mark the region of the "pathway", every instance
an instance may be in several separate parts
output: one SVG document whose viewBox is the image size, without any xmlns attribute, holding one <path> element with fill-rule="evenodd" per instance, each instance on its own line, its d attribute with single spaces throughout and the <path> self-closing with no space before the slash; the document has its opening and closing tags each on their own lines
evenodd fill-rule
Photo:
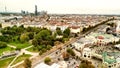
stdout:
<svg viewBox="0 0 120 68">
<path fill-rule="evenodd" d="M 13 63 L 21 54 L 18 54 L 12 61 L 8 66 L 7 68 L 11 68 L 11 66 Z"/>
<path fill-rule="evenodd" d="M 13 48 L 15 48 L 17 47 L 9 44 L 6 45 Z"/>
<path fill-rule="evenodd" d="M 32 46 L 30 46 L 23 49 L 21 49 L 20 53 L 12 61 L 8 66 L 7 68 L 13 68 L 13 67 L 16 67 L 17 65 L 22 64 L 24 61 L 22 61 L 14 65 L 12 65 L 13 63 L 19 56 L 22 55 L 23 53 L 32 55 L 30 58 L 33 58 L 36 57 L 38 55 L 38 53 L 29 52 L 29 51 L 27 51 L 26 49 L 31 48 Z M 11 44 L 10 46 L 12 46 Z M 12 65 L 12 66 L 11 65 Z"/>
</svg>

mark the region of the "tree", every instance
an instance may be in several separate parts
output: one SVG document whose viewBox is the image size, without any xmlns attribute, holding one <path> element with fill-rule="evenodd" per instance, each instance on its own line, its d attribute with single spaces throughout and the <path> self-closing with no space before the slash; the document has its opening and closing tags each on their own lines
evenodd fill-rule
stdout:
<svg viewBox="0 0 120 68">
<path fill-rule="evenodd" d="M 20 51 L 22 49 L 20 47 L 16 47 L 18 48 L 14 49 Z"/>
<path fill-rule="evenodd" d="M 63 33 L 65 38 L 68 38 L 70 34 L 70 29 L 68 28 L 64 30 Z"/>
<path fill-rule="evenodd" d="M 24 67 L 27 68 L 31 68 L 31 63 L 32 63 L 30 59 L 28 59 L 28 58 L 24 60 Z"/>
<path fill-rule="evenodd" d="M 8 28 L 5 28 L 1 30 L 1 33 L 4 35 L 15 35 L 16 34 L 15 30 L 11 29 L 11 27 L 8 31 Z"/>
<path fill-rule="evenodd" d="M 63 59 L 67 61 L 69 58 L 69 54 L 66 52 L 64 52 L 62 53 Z"/>
<path fill-rule="evenodd" d="M 49 50 L 53 47 L 51 45 L 47 45 L 47 48 L 45 49 Z"/>
<path fill-rule="evenodd" d="M 2 28 L 2 23 L 0 23 L 0 28 Z"/>
<path fill-rule="evenodd" d="M 56 29 L 57 30 L 61 30 L 58 26 Z"/>
<path fill-rule="evenodd" d="M 35 32 L 37 35 L 42 29 L 37 27 L 33 27 L 32 29 L 34 33 Z"/>
<path fill-rule="evenodd" d="M 25 31 L 25 29 L 23 25 L 20 26 L 15 29 L 17 35 L 18 33 L 19 35 Z"/>
<path fill-rule="evenodd" d="M 18 27 L 23 28 L 24 28 L 24 25 L 21 25 Z"/>
<path fill-rule="evenodd" d="M 8 42 L 12 41 L 12 36 L 7 36 L 1 35 L 0 37 L 0 41 L 4 42 Z"/>
<path fill-rule="evenodd" d="M 15 25 L 12 27 L 5 27 L 5 28 L 1 30 L 1 33 L 4 35 L 10 35 L 14 36 L 19 35 L 25 31 L 23 26 L 22 25 L 18 27 Z"/>
<path fill-rule="evenodd" d="M 106 32 L 107 32 L 111 29 L 109 28 L 110 27 L 106 28 Z"/>
<path fill-rule="evenodd" d="M 75 53 L 72 49 L 68 48 L 67 51 L 71 56 L 75 56 Z"/>
<path fill-rule="evenodd" d="M 0 40 L 0 48 L 4 48 L 8 46 L 7 45 L 5 42 L 1 42 Z"/>
<path fill-rule="evenodd" d="M 114 22 L 106 24 L 112 27 L 116 26 L 115 25 L 115 23 Z"/>
<path fill-rule="evenodd" d="M 42 30 L 34 37 L 37 39 L 48 40 L 51 39 L 47 37 L 51 35 L 49 31 L 47 30 Z"/>
<path fill-rule="evenodd" d="M 44 53 L 41 51 L 40 50 L 39 55 L 42 55 Z"/>
<path fill-rule="evenodd" d="M 20 39 L 21 42 L 23 43 L 29 40 L 29 38 L 27 34 L 21 34 Z"/>
<path fill-rule="evenodd" d="M 52 37 L 52 35 L 51 31 L 50 31 L 46 29 L 45 30 L 41 30 L 35 37 L 35 39 L 39 42 L 41 43 L 37 43 L 40 45 L 45 44 L 43 45 L 53 44 L 53 41 L 51 41 L 55 38 Z"/>
<path fill-rule="evenodd" d="M 55 32 L 54 31 L 53 38 L 56 39 L 57 33 Z"/>
<path fill-rule="evenodd" d="M 29 39 L 33 39 L 34 37 L 34 33 L 32 32 L 30 32 L 28 33 Z"/>
<path fill-rule="evenodd" d="M 51 62 L 51 58 L 49 57 L 47 57 L 44 59 L 44 63 L 49 64 Z"/>
<path fill-rule="evenodd" d="M 47 51 L 47 49 L 46 48 L 42 48 L 42 50 L 41 50 L 43 53 Z"/>
<path fill-rule="evenodd" d="M 33 39 L 32 42 L 32 46 L 33 44 L 36 48 L 37 45 L 39 45 L 37 39 Z"/>
<path fill-rule="evenodd" d="M 82 31 L 83 33 L 87 31 L 88 29 L 85 27 L 84 26 Z"/>
<path fill-rule="evenodd" d="M 56 32 L 58 35 L 62 35 L 62 32 L 60 28 L 58 27 L 56 28 Z"/>
<path fill-rule="evenodd" d="M 94 68 L 96 67 L 92 64 L 93 63 L 87 60 L 82 60 L 80 66 L 79 64 L 79 68 Z"/>
<path fill-rule="evenodd" d="M 33 27 L 27 27 L 26 30 L 28 32 L 33 32 Z"/>
</svg>

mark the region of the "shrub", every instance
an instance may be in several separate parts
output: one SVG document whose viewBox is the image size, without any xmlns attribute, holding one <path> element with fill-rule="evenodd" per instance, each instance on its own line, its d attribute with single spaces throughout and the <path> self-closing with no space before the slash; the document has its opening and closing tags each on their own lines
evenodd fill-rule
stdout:
<svg viewBox="0 0 120 68">
<path fill-rule="evenodd" d="M 41 51 L 40 50 L 39 55 L 42 55 L 44 53 Z"/>
<path fill-rule="evenodd" d="M 7 45 L 5 42 L 0 42 L 0 48 L 4 48 L 8 46 Z"/>
<path fill-rule="evenodd" d="M 30 64 L 32 63 L 30 59 L 28 59 L 28 58 L 24 60 L 24 68 L 31 68 L 32 65 Z"/>
<path fill-rule="evenodd" d="M 48 64 L 51 62 L 51 58 L 50 57 L 46 57 L 44 60 L 45 63 Z"/>
<path fill-rule="evenodd" d="M 22 49 L 18 47 L 15 49 L 19 51 Z"/>
<path fill-rule="evenodd" d="M 72 49 L 68 48 L 67 51 L 71 56 L 75 56 L 75 53 Z"/>
</svg>

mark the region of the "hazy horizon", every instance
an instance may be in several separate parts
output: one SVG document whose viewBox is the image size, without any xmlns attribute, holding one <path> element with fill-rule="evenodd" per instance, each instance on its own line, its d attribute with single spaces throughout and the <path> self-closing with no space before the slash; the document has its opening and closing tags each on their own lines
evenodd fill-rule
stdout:
<svg viewBox="0 0 120 68">
<path fill-rule="evenodd" d="M 38 11 L 42 11 L 42 10 L 46 11 L 51 14 L 118 14 L 116 15 L 120 14 L 120 6 L 119 8 L 120 4 L 119 6 L 120 1 L 118 0 L 49 0 L 51 1 L 45 0 L 0 0 L 0 12 L 6 12 L 4 11 L 11 12 L 21 12 L 21 10 L 26 10 L 24 11 L 32 12 L 32 14 L 35 10 L 35 5 L 37 5 L 38 9 Z M 6 6 L 6 11 L 5 9 Z"/>
</svg>

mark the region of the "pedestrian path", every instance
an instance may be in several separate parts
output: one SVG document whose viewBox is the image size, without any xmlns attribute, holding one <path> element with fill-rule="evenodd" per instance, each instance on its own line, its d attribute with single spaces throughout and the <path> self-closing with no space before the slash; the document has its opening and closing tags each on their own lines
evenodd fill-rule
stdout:
<svg viewBox="0 0 120 68">
<path fill-rule="evenodd" d="M 15 48 L 17 47 L 9 44 L 6 45 L 13 48 Z"/>
<path fill-rule="evenodd" d="M 33 53 L 33 52 L 29 52 L 29 51 L 27 51 L 26 49 L 31 48 L 32 46 L 30 46 L 23 49 L 21 49 L 20 53 L 13 59 L 13 61 L 10 63 L 7 68 L 13 68 L 16 67 L 18 65 L 22 64 L 24 62 L 24 60 L 14 65 L 12 65 L 14 61 L 21 55 L 24 53 L 24 54 L 30 54 L 30 55 L 33 55 L 30 57 L 31 60 L 33 58 L 39 55 L 39 53 Z M 12 66 L 11 65 L 12 65 Z"/>
</svg>

